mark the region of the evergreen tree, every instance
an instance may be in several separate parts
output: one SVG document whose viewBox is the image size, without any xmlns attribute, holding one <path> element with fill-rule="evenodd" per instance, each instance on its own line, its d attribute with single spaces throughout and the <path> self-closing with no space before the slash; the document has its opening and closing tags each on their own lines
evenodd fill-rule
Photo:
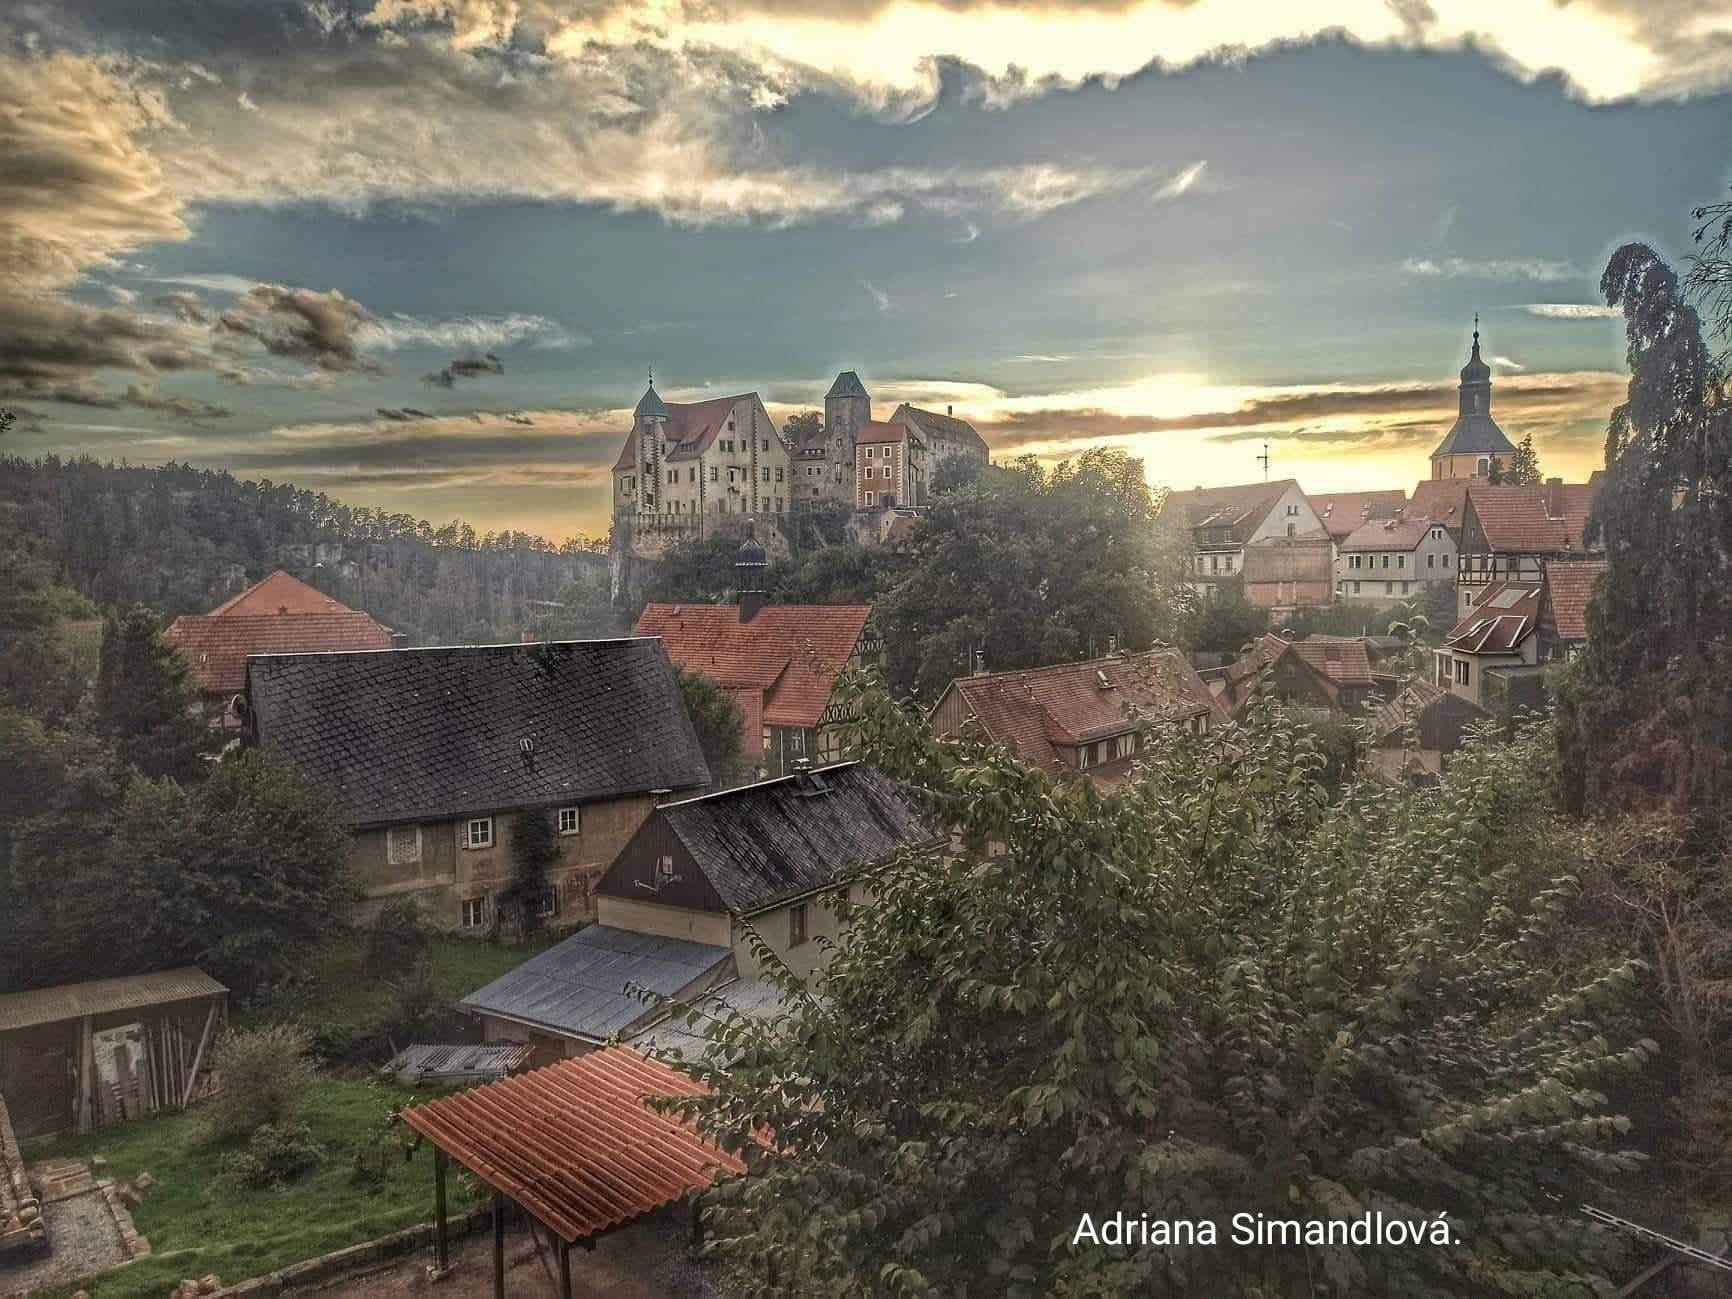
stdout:
<svg viewBox="0 0 1732 1299">
<path fill-rule="evenodd" d="M 1530 433 L 1526 433 L 1509 460 L 1508 465 L 1502 467 L 1499 480 L 1506 483 L 1522 485 L 1538 485 L 1543 481 L 1542 472 Z"/>
<path fill-rule="evenodd" d="M 200 776 L 211 744 L 210 730 L 198 716 L 185 662 L 161 635 L 161 622 L 151 610 L 140 606 L 105 626 L 98 674 L 96 707 L 98 728 L 114 742 L 119 756 L 146 776 L 191 780 Z"/>
</svg>

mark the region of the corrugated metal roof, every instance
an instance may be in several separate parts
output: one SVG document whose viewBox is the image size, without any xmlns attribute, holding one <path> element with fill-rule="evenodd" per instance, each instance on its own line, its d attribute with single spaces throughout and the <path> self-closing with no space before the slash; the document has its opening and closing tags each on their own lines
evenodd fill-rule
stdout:
<svg viewBox="0 0 1732 1299">
<path fill-rule="evenodd" d="M 458 1082 L 497 1078 L 523 1068 L 533 1057 L 533 1047 L 507 1043 L 478 1045 L 414 1045 L 401 1050 L 382 1070 L 405 1085 L 432 1084 L 446 1085 Z"/>
<path fill-rule="evenodd" d="M 782 988 L 763 979 L 748 979 L 734 982 L 692 999 L 692 1005 L 713 1018 L 726 1020 L 731 1012 L 751 1020 L 772 1020 L 783 1014 L 786 1008 Z M 686 1014 L 677 1014 L 666 1018 L 630 1038 L 632 1047 L 645 1052 L 678 1052 L 682 1060 L 707 1062 L 726 1069 L 737 1063 L 737 1058 L 717 1058 L 712 1054 L 716 1046 L 706 1035 L 707 1020 L 688 1025 Z"/>
<path fill-rule="evenodd" d="M 732 960 L 732 949 L 676 938 L 635 932 L 604 925 L 591 925 L 463 999 L 460 1005 L 467 1010 L 502 1015 L 563 1034 L 602 1041 L 655 1011 L 654 1005 L 626 991 L 628 983 L 671 998 L 717 974 L 717 967 Z"/>
<path fill-rule="evenodd" d="M 226 988 L 195 967 L 184 967 L 161 972 L 63 985 L 24 992 L 0 995 L 0 1033 L 92 1015 L 105 1014 L 227 993 Z"/>
<path fill-rule="evenodd" d="M 569 1243 L 587 1238 L 671 1203 L 712 1184 L 719 1175 L 744 1173 L 744 1163 L 672 1116 L 647 1108 L 645 1097 L 688 1097 L 706 1094 L 694 1079 L 628 1049 L 617 1046 L 404 1110 L 402 1120 Z"/>
</svg>

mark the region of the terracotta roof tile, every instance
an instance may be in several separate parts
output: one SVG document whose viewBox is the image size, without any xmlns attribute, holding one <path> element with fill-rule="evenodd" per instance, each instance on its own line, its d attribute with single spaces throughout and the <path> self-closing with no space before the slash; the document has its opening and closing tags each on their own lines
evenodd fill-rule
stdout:
<svg viewBox="0 0 1732 1299">
<path fill-rule="evenodd" d="M 1444 640 L 1446 647 L 1461 653 L 1511 653 L 1517 650 L 1525 638 L 1535 630 L 1540 609 L 1541 584 L 1531 581 L 1504 581 L 1487 586 L 1476 598 L 1473 607 Z"/>
<path fill-rule="evenodd" d="M 1170 492 L 1163 506 L 1180 509 L 1190 527 L 1205 527 L 1254 526 L 1271 510 L 1285 492 L 1296 484 L 1292 478 L 1270 482 Z"/>
<path fill-rule="evenodd" d="M 909 433 L 909 426 L 899 423 L 873 420 L 863 421 L 856 432 L 855 439 L 857 444 L 899 443 L 905 440 Z"/>
<path fill-rule="evenodd" d="M 1586 610 L 1597 580 L 1607 567 L 1604 560 L 1550 561 L 1544 565 L 1544 574 L 1554 627 L 1559 638 L 1565 641 L 1583 641 L 1587 639 Z"/>
<path fill-rule="evenodd" d="M 711 446 L 737 404 L 743 401 L 757 401 L 757 393 L 750 392 L 691 403 L 667 402 L 667 435 L 670 447 L 664 459 L 671 461 L 683 461 L 697 457 Z M 633 431 L 627 431 L 614 466 L 616 472 L 632 468 L 635 462 L 633 452 Z"/>
<path fill-rule="evenodd" d="M 1590 484 L 1558 484 L 1556 488 L 1558 510 L 1553 514 L 1550 503 L 1554 489 L 1547 485 L 1474 484 L 1468 488 L 1468 501 L 1491 548 L 1496 552 L 1525 551 L 1561 552 L 1584 549 L 1585 526 L 1599 488 Z"/>
<path fill-rule="evenodd" d="M 1266 662 L 1272 662 L 1283 653 L 1291 653 L 1319 672 L 1335 686 L 1370 687 L 1374 681 L 1364 641 L 1359 639 L 1311 639 L 1288 641 L 1279 636 L 1265 635 L 1260 642 Z"/>
<path fill-rule="evenodd" d="M 333 611 L 182 616 L 165 633 L 189 665 L 191 682 L 200 693 L 234 693 L 245 688 L 246 658 L 252 654 L 384 650 L 392 648 L 391 632 L 365 613 L 336 606 Z"/>
<path fill-rule="evenodd" d="M 1472 480 L 1462 479 L 1431 479 L 1419 481 L 1411 496 L 1408 512 L 1415 517 L 1427 517 L 1450 528 L 1454 532 L 1459 530 L 1464 515 L 1467 492 Z"/>
<path fill-rule="evenodd" d="M 1398 489 L 1316 494 L 1307 492 L 1307 497 L 1324 527 L 1336 541 L 1341 541 L 1367 520 L 1393 517 L 1405 509 L 1407 503 L 1406 494 Z"/>
<path fill-rule="evenodd" d="M 240 616 L 269 614 L 347 611 L 347 607 L 320 592 L 314 587 L 282 570 L 277 570 L 210 611 L 206 617 Z"/>
<path fill-rule="evenodd" d="M 648 604 L 639 616 L 633 634 L 660 637 L 671 660 L 683 668 L 704 674 L 731 691 L 760 693 L 764 726 L 817 727 L 839 675 L 853 654 L 871 612 L 866 605 L 764 605 L 750 621 L 742 621 L 737 605 Z"/>
<path fill-rule="evenodd" d="M 401 1120 L 499 1192 L 521 1204 L 535 1218 L 568 1243 L 584 1239 L 679 1200 L 723 1176 L 744 1174 L 744 1163 L 675 1116 L 649 1108 L 647 1098 L 702 1096 L 708 1089 L 689 1076 L 626 1047 L 612 1047 L 405 1109 Z"/>
</svg>

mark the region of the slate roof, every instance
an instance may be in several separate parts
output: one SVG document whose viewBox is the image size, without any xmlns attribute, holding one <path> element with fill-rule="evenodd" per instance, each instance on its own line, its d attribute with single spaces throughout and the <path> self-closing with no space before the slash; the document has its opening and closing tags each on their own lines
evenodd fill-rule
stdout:
<svg viewBox="0 0 1732 1299">
<path fill-rule="evenodd" d="M 839 373 L 826 394 L 826 400 L 834 398 L 870 398 L 856 372 L 847 370 Z"/>
<path fill-rule="evenodd" d="M 748 916 L 797 897 L 833 886 L 870 867 L 885 862 L 902 849 L 930 850 L 946 842 L 946 836 L 924 818 L 908 793 L 880 771 L 861 762 L 849 762 L 662 806 L 653 815 L 681 842 L 731 914 Z M 610 892 L 608 877 L 604 875 L 596 891 Z"/>
<path fill-rule="evenodd" d="M 1342 551 L 1412 550 L 1421 544 L 1432 527 L 1439 526 L 1427 518 L 1385 518 L 1371 520 L 1360 525 L 1339 545 Z"/>
<path fill-rule="evenodd" d="M 915 407 L 908 403 L 903 403 L 894 410 L 888 422 L 908 424 L 931 439 L 962 444 L 986 460 L 990 455 L 988 445 L 970 422 L 950 414 L 942 414 Z"/>
<path fill-rule="evenodd" d="M 1285 479 L 1270 482 L 1170 492 L 1163 507 L 1182 510 L 1189 526 L 1194 529 L 1234 527 L 1249 531 L 1258 526 L 1289 488 L 1296 486 L 1295 480 Z"/>
<path fill-rule="evenodd" d="M 1407 501 L 1405 493 L 1397 489 L 1356 492 L 1306 494 L 1317 516 L 1332 538 L 1339 542 L 1368 520 L 1394 517 L 1406 508 Z"/>
<path fill-rule="evenodd" d="M 307 583 L 282 570 L 277 570 L 209 611 L 206 617 L 346 611 L 346 607 Z"/>
<path fill-rule="evenodd" d="M 819 723 L 838 676 L 853 653 L 870 615 L 867 605 L 764 605 L 750 620 L 742 621 L 737 605 L 651 603 L 640 614 L 633 632 L 640 637 L 660 637 L 671 660 L 684 669 L 701 672 L 731 691 L 760 694 L 763 725 L 813 728 Z"/>
<path fill-rule="evenodd" d="M 188 664 L 190 680 L 196 690 L 207 693 L 234 693 L 245 687 L 247 657 L 254 654 L 391 649 L 391 632 L 363 612 L 333 604 L 330 611 L 182 616 L 167 629 L 166 637 L 179 650 Z"/>
<path fill-rule="evenodd" d="M 248 660 L 249 721 L 260 744 L 284 755 L 332 790 L 348 823 L 357 825 L 440 818 L 705 786 L 710 778 L 671 667 L 659 644 L 649 639 L 619 639 L 500 646 L 257 656 Z M 527 761 L 519 746 L 526 738 L 534 746 Z"/>
<path fill-rule="evenodd" d="M 1550 607 L 1553 626 L 1559 639 L 1568 642 L 1586 641 L 1587 637 L 1585 614 L 1597 580 L 1606 568 L 1606 561 L 1599 559 L 1589 560 L 1549 561 L 1544 566 L 1546 597 Z"/>
<path fill-rule="evenodd" d="M 153 973 L 90 981 L 0 995 L 0 1033 L 60 1022 L 89 1015 L 102 1015 L 225 994 L 227 989 L 198 968 L 189 966 Z"/>
<path fill-rule="evenodd" d="M 1495 552 L 1561 552 L 1584 549 L 1583 539 L 1590 512 L 1599 489 L 1593 484 L 1519 485 L 1474 482 L 1468 489 L 1468 501 L 1489 547 Z M 1552 514 L 1552 496 L 1555 491 L 1557 512 Z"/>
<path fill-rule="evenodd" d="M 1515 451 L 1515 446 L 1487 411 L 1462 412 L 1432 454 L 1433 459 L 1451 455 L 1486 454 L 1508 455 Z"/>
<path fill-rule="evenodd" d="M 1053 744 L 1074 745 L 1135 730 L 1144 720 L 1180 721 L 1202 714 L 1223 716 L 1208 688 L 1181 653 L 1164 649 L 1033 669 L 974 675 L 956 679 L 950 685 L 990 738 L 1010 748 L 1033 765 L 1071 767 L 1059 759 Z"/>
<path fill-rule="evenodd" d="M 654 1005 L 627 991 L 628 983 L 671 998 L 711 977 L 720 978 L 732 961 L 731 948 L 596 924 L 586 927 L 462 999 L 459 1007 L 474 1012 L 496 1014 L 562 1035 L 602 1041 L 656 1012 Z"/>
<path fill-rule="evenodd" d="M 1518 651 L 1523 640 L 1536 629 L 1540 609 L 1541 583 L 1512 580 L 1495 583 L 1485 588 L 1468 613 L 1445 638 L 1445 647 L 1463 653 L 1509 653 Z"/>
</svg>

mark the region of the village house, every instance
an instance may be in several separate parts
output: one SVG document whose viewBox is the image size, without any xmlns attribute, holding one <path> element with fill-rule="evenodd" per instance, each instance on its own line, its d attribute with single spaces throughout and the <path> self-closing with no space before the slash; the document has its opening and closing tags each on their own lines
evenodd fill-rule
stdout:
<svg viewBox="0 0 1732 1299">
<path fill-rule="evenodd" d="M 1510 579 L 1482 588 L 1478 599 L 1448 635 L 1436 655 L 1438 684 L 1507 722 L 1517 709 L 1541 707 L 1537 632 L 1543 583 L 1539 580 Z"/>
<path fill-rule="evenodd" d="M 797 498 L 805 501 L 825 497 L 846 502 L 855 510 L 910 509 L 926 504 L 932 473 L 956 456 L 988 463 L 989 449 L 970 423 L 955 416 L 952 406 L 942 416 L 904 403 L 885 421 L 874 420 L 870 395 L 855 371 L 842 371 L 825 395 L 823 429 L 789 446 L 798 485 Z"/>
<path fill-rule="evenodd" d="M 1516 449 L 1491 415 L 1491 370 L 1481 357 L 1479 328 L 1476 316 L 1470 359 L 1460 372 L 1457 419 L 1430 456 L 1433 479 L 1473 479 L 1489 481 L 1496 469 L 1507 467 Z"/>
<path fill-rule="evenodd" d="M 856 451 L 854 507 L 858 510 L 890 509 L 898 507 L 919 507 L 926 504 L 929 490 L 929 464 L 926 444 L 908 424 L 868 421 L 858 429 L 855 442 Z"/>
<path fill-rule="evenodd" d="M 1250 544 L 1244 550 L 1243 589 L 1247 602 L 1254 607 L 1277 611 L 1324 607 L 1332 603 L 1334 591 L 1332 572 L 1335 552 L 1333 543 L 1325 532 L 1317 531 L 1305 536 L 1267 538 Z"/>
<path fill-rule="evenodd" d="M 1190 531 L 1196 555 L 1193 587 L 1203 594 L 1213 594 L 1223 580 L 1244 577 L 1247 546 L 1271 539 L 1308 537 L 1323 533 L 1322 525 L 1296 480 L 1286 479 L 1272 482 L 1168 493 L 1162 509 L 1175 509 Z M 1326 569 L 1323 579 L 1327 590 L 1330 578 Z"/>
<path fill-rule="evenodd" d="M 1385 602 L 1406 597 L 1433 586 L 1453 586 L 1455 582 L 1456 543 L 1444 525 L 1422 517 L 1394 517 L 1366 522 L 1352 532 L 1340 546 L 1340 578 L 1336 588 L 1343 599 Z"/>
<path fill-rule="evenodd" d="M 244 689 L 246 658 L 252 654 L 390 649 L 393 643 L 392 633 L 364 612 L 351 609 L 280 569 L 203 615 L 182 615 L 164 633 L 188 666 L 190 681 L 206 719 L 228 727 L 239 727 L 239 719 L 230 705 Z"/>
<path fill-rule="evenodd" d="M 1397 517 L 1406 511 L 1407 501 L 1405 493 L 1398 489 L 1354 492 L 1307 493 L 1307 498 L 1323 527 L 1338 546 L 1367 521 Z"/>
<path fill-rule="evenodd" d="M 1376 732 L 1370 755 L 1374 769 L 1388 777 L 1413 776 L 1435 777 L 1441 774 L 1449 758 L 1463 746 L 1470 728 L 1491 719 L 1491 714 L 1479 705 L 1445 687 L 1417 679 L 1407 684 L 1392 700 L 1375 705 Z"/>
<path fill-rule="evenodd" d="M 1469 479 L 1427 479 L 1417 483 L 1412 493 L 1406 514 L 1412 517 L 1430 519 L 1434 525 L 1442 525 L 1455 543 L 1459 555 L 1462 526 L 1468 490 L 1474 484 Z"/>
<path fill-rule="evenodd" d="M 762 979 L 766 950 L 779 967 L 803 979 L 824 968 L 831 949 L 845 937 L 850 905 L 863 899 L 873 874 L 903 853 L 936 854 L 948 839 L 920 814 L 909 793 L 873 767 L 852 761 L 660 806 L 620 850 L 597 887 L 598 922 L 467 997 L 460 1006 L 480 1019 L 487 1041 L 517 1041 L 534 1047 L 537 1063 L 590 1052 L 615 1038 L 643 1049 L 680 1049 L 689 1057 L 704 1054 L 701 1026 L 691 1031 L 662 1006 L 632 994 L 628 984 L 678 1000 L 717 999 L 741 1015 L 777 1013 L 778 989 Z"/>
<path fill-rule="evenodd" d="M 1363 638 L 1313 638 L 1294 640 L 1268 633 L 1255 643 L 1251 651 L 1226 669 L 1217 701 L 1232 716 L 1239 715 L 1259 690 L 1290 706 L 1335 715 L 1360 716 L 1377 702 L 1377 684 Z"/>
<path fill-rule="evenodd" d="M 1465 616 L 1481 599 L 1488 586 L 1513 579 L 1538 585 L 1548 562 L 1589 557 L 1585 534 L 1598 487 L 1596 483 L 1567 484 L 1554 476 L 1541 485 L 1474 484 L 1469 487 L 1464 507 L 1457 575 L 1460 615 Z"/>
<path fill-rule="evenodd" d="M 831 762 L 842 755 L 831 697 L 843 670 L 878 656 L 877 637 L 868 631 L 869 605 L 775 605 L 764 602 L 765 551 L 750 537 L 738 551 L 736 604 L 648 604 L 639 615 L 634 634 L 660 638 L 671 660 L 681 668 L 710 677 L 741 705 L 743 716 L 742 753 L 763 774 L 778 777 L 803 764 Z"/>
<path fill-rule="evenodd" d="M 1585 647 L 1588 637 L 1586 614 L 1598 580 L 1607 568 L 1604 558 L 1578 560 L 1551 560 L 1544 565 L 1541 604 L 1538 626 L 1538 658 L 1541 663 L 1558 663 L 1571 660 Z"/>
<path fill-rule="evenodd" d="M 953 737 L 974 733 L 1007 746 L 1025 762 L 1053 773 L 1084 773 L 1105 793 L 1123 783 L 1138 755 L 1159 740 L 1162 727 L 1178 726 L 1197 734 L 1226 719 L 1206 685 L 1182 654 L 1168 650 L 1154 650 L 1031 669 L 991 673 L 982 670 L 951 682 L 930 713 L 930 723 L 938 736 Z"/>
<path fill-rule="evenodd" d="M 536 905 L 547 926 L 558 929 L 594 917 L 594 882 L 661 800 L 706 787 L 711 780 L 669 660 L 658 642 L 642 638 L 520 645 L 258 656 L 249 660 L 245 720 L 249 742 L 287 758 L 331 792 L 332 812 L 351 832 L 351 862 L 363 894 L 362 918 L 395 899 L 415 899 L 430 922 L 443 929 L 484 936 L 501 920 L 498 896 L 513 881 L 512 819 L 520 811 L 542 812 L 554 825 L 559 853 Z"/>
</svg>

